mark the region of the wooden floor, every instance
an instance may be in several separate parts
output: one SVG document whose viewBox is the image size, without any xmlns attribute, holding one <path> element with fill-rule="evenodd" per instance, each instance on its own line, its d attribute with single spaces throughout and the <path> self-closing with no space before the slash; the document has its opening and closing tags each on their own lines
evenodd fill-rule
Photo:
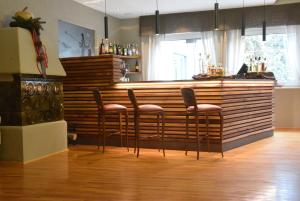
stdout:
<svg viewBox="0 0 300 201">
<path fill-rule="evenodd" d="M 116 200 L 147 200 L 151 201 L 164 200 L 204 200 L 256 200 L 279 200 L 296 201 L 300 200 L 300 130 L 296 131 L 277 131 L 273 137 L 226 152 L 223 160 L 218 153 L 201 153 L 201 158 L 197 162 L 195 153 L 190 153 L 186 157 L 182 151 L 167 151 L 166 159 L 156 150 L 141 149 L 141 155 L 138 159 L 134 157 L 132 150 L 128 153 L 125 148 L 108 147 L 107 153 L 103 154 L 96 151 L 96 147 L 85 147 L 75 146 L 68 152 L 63 153 L 22 166 L 17 164 L 5 163 L 0 163 L 0 201 L 7 201 L 11 200 L 18 201 L 31 200 L 42 201 L 47 200 L 78 201 L 101 200 L 105 201 Z"/>
</svg>

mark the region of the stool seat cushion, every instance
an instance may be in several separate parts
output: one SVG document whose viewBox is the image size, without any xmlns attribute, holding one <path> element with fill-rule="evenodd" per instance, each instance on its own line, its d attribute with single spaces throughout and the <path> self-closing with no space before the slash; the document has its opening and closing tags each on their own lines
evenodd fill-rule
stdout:
<svg viewBox="0 0 300 201">
<path fill-rule="evenodd" d="M 127 107 L 123 106 L 124 105 L 114 104 L 106 104 L 103 109 L 105 110 L 103 111 L 110 112 L 122 112 L 127 110 Z"/>
<path fill-rule="evenodd" d="M 143 105 L 139 105 L 138 107 L 138 111 L 142 113 L 159 113 L 164 111 L 163 108 L 157 105 L 150 104 L 147 104 Z"/>
<path fill-rule="evenodd" d="M 222 111 L 222 108 L 220 106 L 209 104 L 198 104 L 197 106 L 198 112 L 218 112 Z M 194 106 L 189 106 L 187 109 L 188 112 L 194 112 Z"/>
</svg>

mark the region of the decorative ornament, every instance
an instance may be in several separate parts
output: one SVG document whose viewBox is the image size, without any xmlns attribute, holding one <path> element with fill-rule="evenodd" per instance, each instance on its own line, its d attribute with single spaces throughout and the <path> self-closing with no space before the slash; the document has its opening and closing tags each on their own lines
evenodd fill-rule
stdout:
<svg viewBox="0 0 300 201">
<path fill-rule="evenodd" d="M 26 7 L 21 11 L 16 12 L 15 16 L 11 18 L 14 20 L 10 23 L 10 27 L 19 27 L 24 28 L 30 31 L 31 33 L 37 57 L 36 61 L 37 63 L 37 68 L 41 75 L 45 78 L 46 78 L 46 68 L 48 68 L 48 59 L 46 49 L 42 42 L 40 38 L 40 31 L 43 30 L 42 24 L 43 24 L 47 23 L 45 21 L 41 21 L 41 17 L 35 18 L 34 19 L 34 15 L 30 12 L 27 11 L 28 7 Z"/>
<path fill-rule="evenodd" d="M 29 20 L 30 18 L 34 18 L 34 15 L 30 12 L 27 11 L 28 8 L 26 7 L 21 11 L 19 11 L 15 13 L 15 17 L 19 17 L 24 19 L 25 20 Z"/>
</svg>

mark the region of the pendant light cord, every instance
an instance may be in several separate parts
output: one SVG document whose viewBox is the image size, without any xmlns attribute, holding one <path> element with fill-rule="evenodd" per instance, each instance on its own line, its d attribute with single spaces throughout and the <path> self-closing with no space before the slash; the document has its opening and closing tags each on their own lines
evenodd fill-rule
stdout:
<svg viewBox="0 0 300 201">
<path fill-rule="evenodd" d="M 158 4 L 158 0 L 156 0 L 156 10 L 160 10 L 157 8 L 159 7 Z"/>
<path fill-rule="evenodd" d="M 264 22 L 266 19 L 266 0 L 264 0 Z"/>
<path fill-rule="evenodd" d="M 242 15 L 243 20 L 245 16 L 245 0 L 243 0 L 243 4 Z"/>
<path fill-rule="evenodd" d="M 105 1 L 105 16 L 107 16 L 107 7 L 106 0 Z"/>
</svg>

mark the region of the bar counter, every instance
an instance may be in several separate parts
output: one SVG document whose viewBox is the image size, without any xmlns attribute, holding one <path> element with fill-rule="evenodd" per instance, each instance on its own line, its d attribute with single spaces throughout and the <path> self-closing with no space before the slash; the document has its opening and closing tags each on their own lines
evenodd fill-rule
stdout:
<svg viewBox="0 0 300 201">
<path fill-rule="evenodd" d="M 132 146 L 134 141 L 133 112 L 132 106 L 128 98 L 127 91 L 128 88 L 135 89 L 136 94 L 139 104 L 157 104 L 164 108 L 166 117 L 166 125 L 165 129 L 166 141 L 166 147 L 169 149 L 184 149 L 185 129 L 185 107 L 180 92 L 180 88 L 184 86 L 189 87 L 193 87 L 196 93 L 198 103 L 206 103 L 220 105 L 223 109 L 224 119 L 223 140 L 222 138 L 223 149 L 227 150 L 265 138 L 273 135 L 274 80 L 236 80 L 224 79 L 205 81 L 175 81 L 153 82 L 120 83 L 110 82 L 105 85 L 99 79 L 109 79 L 108 73 L 106 76 L 96 76 L 98 71 L 103 74 L 103 65 L 91 65 L 91 58 L 86 66 L 80 58 L 80 64 L 73 65 L 76 58 L 63 60 L 62 61 L 68 76 L 64 83 L 64 94 L 65 118 L 69 124 L 76 125 L 76 131 L 79 136 L 79 142 L 86 144 L 96 144 L 97 126 L 97 110 L 95 101 L 92 92 L 93 89 L 98 88 L 103 92 L 104 103 L 115 103 L 124 105 L 129 108 L 130 120 L 129 127 L 130 145 Z M 219 122 L 219 118 L 217 114 L 212 114 L 209 118 L 210 121 L 209 130 L 212 151 L 218 151 L 220 147 L 219 131 L 220 127 Z M 150 134 L 156 132 L 156 117 L 146 116 L 141 121 L 141 134 Z M 189 145 L 190 149 L 196 149 L 194 126 L 191 123 Z M 108 128 L 113 129 L 118 127 L 118 117 L 111 116 L 107 121 Z M 76 80 L 77 71 L 83 71 L 87 65 L 89 69 L 94 68 L 91 72 L 87 71 L 83 76 L 82 81 Z M 149 140 L 141 144 L 142 147 L 158 147 L 157 142 Z M 204 117 L 200 119 L 200 135 L 205 135 Z M 107 142 L 112 145 L 119 145 L 119 137 L 116 136 Z M 203 137 L 201 149 L 206 151 L 206 139 Z M 99 60 L 95 62 L 99 64 Z"/>
</svg>

